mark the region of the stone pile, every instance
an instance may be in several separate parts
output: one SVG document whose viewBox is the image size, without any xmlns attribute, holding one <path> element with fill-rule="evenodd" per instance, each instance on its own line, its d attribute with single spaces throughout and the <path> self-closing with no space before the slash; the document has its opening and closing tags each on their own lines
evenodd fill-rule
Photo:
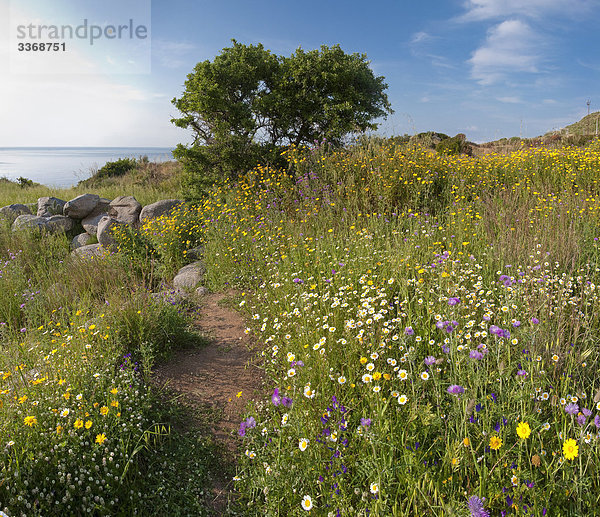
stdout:
<svg viewBox="0 0 600 517">
<path fill-rule="evenodd" d="M 112 200 L 93 194 L 86 193 L 67 201 L 52 197 L 40 197 L 36 205 L 14 204 L 0 208 L 0 215 L 9 220 L 13 231 L 32 230 L 54 233 L 62 232 L 73 235 L 71 243 L 72 253 L 82 258 L 100 257 L 116 250 L 116 243 L 110 232 L 116 227 L 127 226 L 137 229 L 145 222 L 169 213 L 184 202 L 176 199 L 161 200 L 143 207 L 133 196 L 120 196 Z M 205 269 L 203 261 L 197 260 L 179 271 L 174 280 L 174 289 L 189 290 L 196 288 L 204 279 Z M 206 294 L 206 288 L 199 286 L 196 294 Z M 199 250 L 190 250 L 189 258 L 200 259 L 193 253 Z"/>
</svg>

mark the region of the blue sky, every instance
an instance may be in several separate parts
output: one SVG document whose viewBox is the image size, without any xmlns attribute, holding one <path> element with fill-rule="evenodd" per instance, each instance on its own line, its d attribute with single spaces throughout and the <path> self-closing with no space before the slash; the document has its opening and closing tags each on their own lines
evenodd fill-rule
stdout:
<svg viewBox="0 0 600 517">
<path fill-rule="evenodd" d="M 380 132 L 389 135 L 434 130 L 453 135 L 463 131 L 473 142 L 520 135 L 531 137 L 576 121 L 587 113 L 586 100 L 591 99 L 591 111 L 600 111 L 600 0 L 457 0 L 420 2 L 408 1 L 270 1 L 211 1 L 155 0 L 151 2 L 151 73 L 115 73 L 100 65 L 110 58 L 99 52 L 79 55 L 77 67 L 98 73 L 74 74 L 45 70 L 41 73 L 17 74 L 9 71 L 10 20 L 6 13 L 16 6 L 29 16 L 58 19 L 62 23 L 80 13 L 107 19 L 127 17 L 124 5 L 150 6 L 150 0 L 122 0 L 112 5 L 106 0 L 102 12 L 81 10 L 82 0 L 44 0 L 45 9 L 36 10 L 36 0 L 0 0 L 0 146 L 170 146 L 190 139 L 186 132 L 171 125 L 170 118 L 178 114 L 169 101 L 182 92 L 184 80 L 197 61 L 211 59 L 234 38 L 243 43 L 261 43 L 276 54 L 290 55 L 299 45 L 306 50 L 339 43 L 346 52 L 366 53 L 376 74 L 385 76 L 394 114 L 381 122 Z M 122 46 L 113 57 L 129 52 Z"/>
</svg>

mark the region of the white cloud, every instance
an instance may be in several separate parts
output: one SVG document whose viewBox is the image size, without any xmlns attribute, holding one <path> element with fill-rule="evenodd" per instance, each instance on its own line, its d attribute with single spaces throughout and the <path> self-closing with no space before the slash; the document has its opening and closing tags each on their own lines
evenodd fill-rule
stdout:
<svg viewBox="0 0 600 517">
<path fill-rule="evenodd" d="M 495 26 L 488 31 L 485 43 L 479 48 L 473 52 L 472 56 L 468 61 L 472 68 L 470 75 L 482 85 L 488 85 L 504 80 L 509 73 L 524 72 L 534 73 L 539 71 L 538 66 L 541 59 L 537 49 L 540 45 L 541 37 L 525 22 L 518 20 L 507 20 Z"/>
<path fill-rule="evenodd" d="M 416 33 L 412 36 L 411 43 L 413 44 L 417 44 L 428 40 L 432 38 L 431 37 L 428 33 L 421 31 Z"/>
<path fill-rule="evenodd" d="M 198 50 L 195 45 L 185 42 L 172 41 L 157 39 L 152 42 L 152 48 L 154 56 L 162 66 L 169 68 L 180 68 L 186 66 L 190 67 L 190 64 L 195 64 L 192 59 L 188 59 L 193 52 Z"/>
<path fill-rule="evenodd" d="M 503 19 L 514 16 L 520 16 L 532 18 L 541 18 L 558 13 L 570 16 L 575 16 L 593 7 L 597 7 L 599 2 L 595 0 L 487 0 L 467 0 L 464 5 L 467 12 L 458 19 L 461 21 L 478 21 L 496 19 Z"/>
<path fill-rule="evenodd" d="M 515 96 L 505 96 L 503 97 L 497 97 L 497 100 L 504 103 L 514 104 L 518 104 L 523 102 L 519 97 Z"/>
<path fill-rule="evenodd" d="M 548 105 L 552 105 L 557 104 L 557 101 L 553 99 L 544 99 L 543 98 L 542 103 Z"/>
</svg>

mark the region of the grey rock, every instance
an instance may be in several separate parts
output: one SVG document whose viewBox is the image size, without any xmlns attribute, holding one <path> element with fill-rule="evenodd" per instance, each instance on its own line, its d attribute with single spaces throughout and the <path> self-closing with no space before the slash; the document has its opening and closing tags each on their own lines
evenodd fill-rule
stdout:
<svg viewBox="0 0 600 517">
<path fill-rule="evenodd" d="M 104 198 L 100 198 L 98 203 L 94 210 L 81 221 L 83 227 L 86 232 L 91 235 L 96 235 L 98 228 L 98 224 L 103 217 L 107 215 L 108 210 L 111 200 Z"/>
<path fill-rule="evenodd" d="M 197 261 L 185 266 L 179 270 L 174 279 L 173 282 L 174 287 L 178 289 L 192 289 L 194 288 L 203 281 L 206 271 L 206 267 L 202 261 Z"/>
<path fill-rule="evenodd" d="M 64 215 L 75 219 L 81 220 L 91 213 L 97 207 L 100 197 L 95 194 L 83 194 L 69 201 L 64 205 L 63 212 Z"/>
<path fill-rule="evenodd" d="M 87 233 L 82 233 L 74 237 L 71 243 L 71 248 L 72 250 L 88 245 L 92 237 Z"/>
<path fill-rule="evenodd" d="M 203 286 L 200 286 L 195 289 L 194 293 L 196 297 L 201 298 L 209 294 L 210 294 L 210 290 L 207 288 Z"/>
<path fill-rule="evenodd" d="M 12 230 L 15 231 L 23 230 L 27 229 L 32 230 L 42 230 L 47 229 L 47 225 L 48 219 L 43 217 L 39 217 L 35 215 L 29 214 L 24 214 L 18 216 L 15 220 L 12 225 Z"/>
<path fill-rule="evenodd" d="M 50 231 L 54 233 L 71 231 L 75 226 L 75 221 L 68 217 L 61 215 L 56 215 L 49 217 L 46 221 L 46 228 Z"/>
<path fill-rule="evenodd" d="M 139 224 L 139 218 L 142 207 L 140 203 L 132 196 L 119 196 L 112 201 L 109 206 L 108 215 L 112 218 L 119 222 L 130 224 L 136 226 Z"/>
<path fill-rule="evenodd" d="M 62 215 L 64 209 L 65 201 L 54 197 L 46 197 L 48 196 L 38 198 L 37 205 L 37 215 L 41 217 L 49 217 L 55 215 Z"/>
<path fill-rule="evenodd" d="M 125 224 L 112 218 L 113 217 L 105 216 L 99 221 L 98 225 L 97 238 L 99 243 L 105 247 L 111 249 L 116 249 L 117 242 L 111 234 L 112 230 L 117 227 L 121 226 L 125 226 Z"/>
<path fill-rule="evenodd" d="M 181 205 L 183 202 L 182 200 L 172 199 L 165 200 L 161 200 L 143 207 L 140 213 L 139 218 L 140 223 L 143 224 L 147 220 L 155 219 L 163 215 L 171 213 L 174 208 Z"/>
<path fill-rule="evenodd" d="M 72 251 L 71 255 L 82 259 L 86 259 L 103 258 L 110 254 L 109 250 L 103 247 L 101 244 L 97 243 L 97 244 L 84 245 Z"/>
<path fill-rule="evenodd" d="M 12 224 L 18 216 L 23 215 L 30 215 L 32 214 L 30 210 L 26 205 L 20 204 L 12 204 L 0 208 L 0 214 L 8 219 Z"/>
<path fill-rule="evenodd" d="M 203 246 L 199 246 L 185 251 L 185 257 L 190 260 L 199 260 L 203 258 L 204 254 L 204 248 Z"/>
</svg>

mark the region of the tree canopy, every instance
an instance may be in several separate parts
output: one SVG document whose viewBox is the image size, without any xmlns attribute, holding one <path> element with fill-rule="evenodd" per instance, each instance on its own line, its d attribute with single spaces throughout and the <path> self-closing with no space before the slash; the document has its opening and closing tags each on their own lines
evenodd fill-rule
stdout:
<svg viewBox="0 0 600 517">
<path fill-rule="evenodd" d="M 233 40 L 233 46 L 224 49 L 211 61 L 199 62 L 188 76 L 182 96 L 172 101 L 182 116 L 171 121 L 181 128 L 192 129 L 194 139 L 191 145 L 178 145 L 175 155 L 185 166 L 191 179 L 211 179 L 217 176 L 235 176 L 260 163 L 277 163 L 282 148 L 291 145 L 311 144 L 324 139 L 334 145 L 339 145 L 348 134 L 377 129 L 375 120 L 393 112 L 385 92 L 387 88 L 383 77 L 375 77 L 365 54 L 347 54 L 337 45 L 310 51 L 299 49 L 289 57 L 277 56 L 260 45 L 244 45 Z"/>
</svg>

